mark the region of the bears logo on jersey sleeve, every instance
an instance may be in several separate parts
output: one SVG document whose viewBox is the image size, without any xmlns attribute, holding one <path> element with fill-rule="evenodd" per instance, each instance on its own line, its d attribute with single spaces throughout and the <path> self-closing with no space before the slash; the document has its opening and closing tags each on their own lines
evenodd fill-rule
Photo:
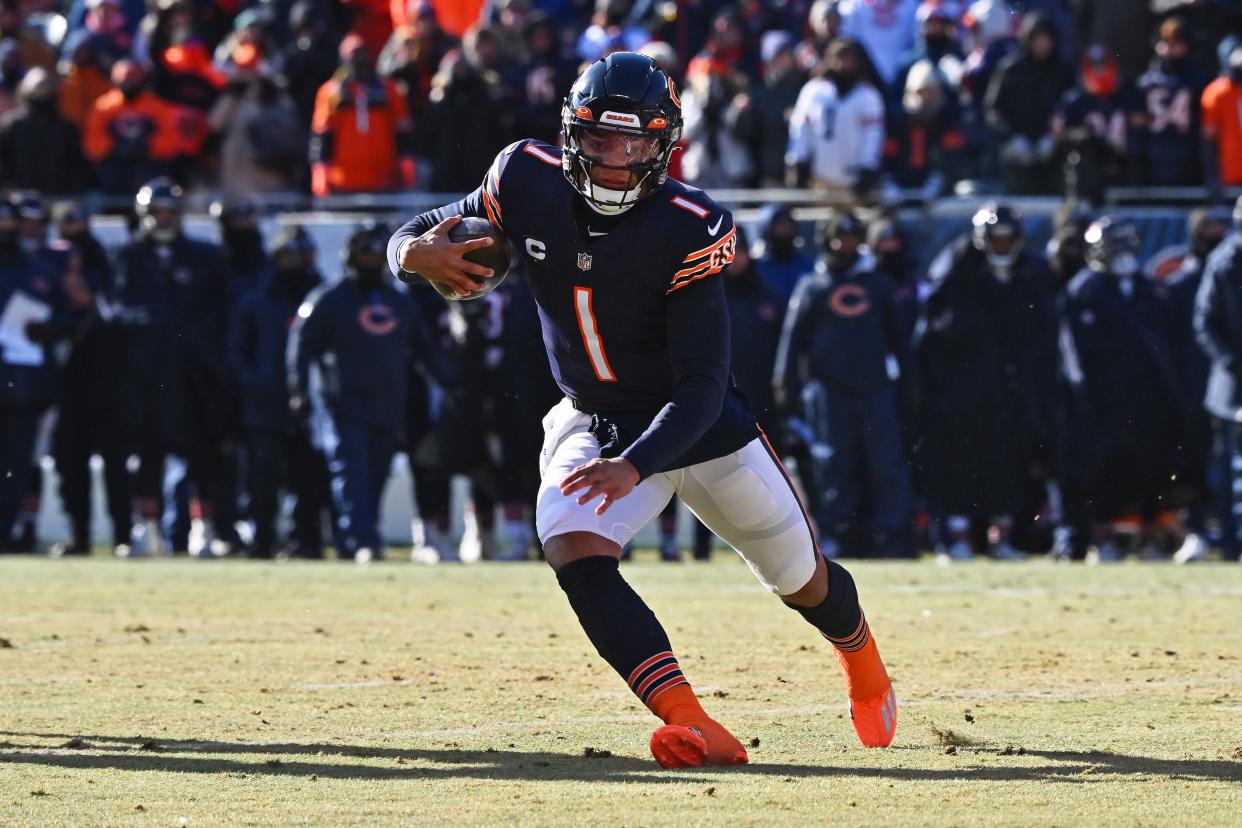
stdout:
<svg viewBox="0 0 1242 828">
<path fill-rule="evenodd" d="M 675 196 L 671 203 L 702 219 L 701 228 L 692 234 L 702 245 L 685 255 L 671 281 L 667 292 L 671 293 L 704 278 L 719 273 L 735 259 L 737 236 L 732 216 L 728 211 L 713 205 L 713 210 L 682 196 Z"/>
</svg>

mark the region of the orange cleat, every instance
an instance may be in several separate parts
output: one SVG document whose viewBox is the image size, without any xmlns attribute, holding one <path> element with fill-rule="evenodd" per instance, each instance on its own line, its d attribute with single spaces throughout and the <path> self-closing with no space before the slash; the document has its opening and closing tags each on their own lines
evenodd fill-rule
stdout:
<svg viewBox="0 0 1242 828">
<path fill-rule="evenodd" d="M 850 701 L 850 715 L 852 724 L 861 743 L 867 747 L 888 747 L 894 738 L 897 721 L 897 706 L 891 682 L 884 693 L 871 699 Z"/>
<path fill-rule="evenodd" d="M 650 746 L 654 758 L 664 768 L 741 765 L 748 763 L 748 757 L 743 745 L 722 726 L 710 719 L 684 724 L 668 724 L 657 728 L 651 737 Z"/>
</svg>

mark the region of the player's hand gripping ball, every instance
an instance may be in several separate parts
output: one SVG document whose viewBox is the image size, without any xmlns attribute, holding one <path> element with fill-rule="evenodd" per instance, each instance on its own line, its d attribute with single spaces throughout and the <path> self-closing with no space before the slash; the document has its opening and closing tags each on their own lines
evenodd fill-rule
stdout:
<svg viewBox="0 0 1242 828">
<path fill-rule="evenodd" d="M 505 236 L 486 219 L 474 217 L 465 217 L 449 230 L 448 237 L 453 244 L 460 244 L 477 239 L 491 238 L 491 245 L 468 250 L 461 255 L 464 260 L 492 269 L 493 273 L 490 277 L 470 276 L 483 284 L 479 288 L 462 296 L 449 286 L 438 282 L 432 282 L 433 287 L 446 299 L 453 301 L 462 301 L 476 299 L 485 295 L 496 289 L 506 277 L 510 263 L 510 247 Z"/>
</svg>

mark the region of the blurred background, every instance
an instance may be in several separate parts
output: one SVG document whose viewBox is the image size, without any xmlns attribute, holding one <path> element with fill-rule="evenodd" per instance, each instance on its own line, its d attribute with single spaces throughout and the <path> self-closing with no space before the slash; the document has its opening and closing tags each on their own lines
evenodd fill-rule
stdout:
<svg viewBox="0 0 1242 828">
<path fill-rule="evenodd" d="M 557 143 L 562 99 L 582 66 L 616 50 L 642 50 L 678 79 L 686 125 L 673 173 L 735 211 L 746 252 L 727 273 L 735 336 L 734 375 L 798 477 L 830 554 L 899 558 L 934 549 L 941 561 L 1049 553 L 1071 559 L 1237 557 L 1234 411 L 1232 395 L 1211 378 L 1232 376 L 1231 294 L 1200 288 L 1237 272 L 1234 203 L 1242 181 L 1242 5 L 1226 0 L 486 0 L 84 0 L 0 0 L 0 533 L 1 550 L 79 555 L 101 545 L 122 557 L 175 552 L 371 559 L 390 546 L 420 562 L 535 557 L 532 508 L 543 414 L 556 400 L 520 260 L 501 290 L 477 302 L 448 306 L 427 288 L 394 284 L 378 249 L 396 223 L 476 188 L 497 150 L 522 137 Z M 675 506 L 638 541 L 670 560 L 711 555 L 713 538 Z"/>
</svg>

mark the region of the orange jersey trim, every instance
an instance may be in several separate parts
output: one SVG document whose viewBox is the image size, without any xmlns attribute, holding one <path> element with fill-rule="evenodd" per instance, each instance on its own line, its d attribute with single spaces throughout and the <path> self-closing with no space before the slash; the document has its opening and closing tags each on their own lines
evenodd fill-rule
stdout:
<svg viewBox="0 0 1242 828">
<path fill-rule="evenodd" d="M 482 200 L 490 222 L 498 229 L 502 229 L 502 224 L 499 215 L 499 207 L 492 195 L 486 189 L 482 191 Z"/>
<path fill-rule="evenodd" d="M 499 202 L 499 188 L 500 184 L 498 175 L 493 167 L 489 175 L 490 184 L 484 188 L 484 194 L 492 197 L 494 207 L 498 215 L 503 217 Z"/>
<path fill-rule="evenodd" d="M 686 260 L 695 259 L 694 263 L 689 267 L 675 273 L 669 287 L 669 293 L 708 276 L 719 273 L 734 260 L 736 245 L 736 229 L 734 228 L 718 242 L 710 247 L 692 254 Z"/>
<path fill-rule="evenodd" d="M 692 277 L 710 271 L 713 266 L 711 261 L 703 261 L 675 273 L 671 284 L 675 284 L 679 281 L 688 277 Z"/>
<path fill-rule="evenodd" d="M 592 288 L 576 286 L 574 290 L 575 296 L 575 308 L 581 336 L 594 372 L 600 382 L 616 382 L 617 378 L 606 355 L 597 320 L 593 311 L 592 296 Z"/>
<path fill-rule="evenodd" d="M 689 254 L 684 258 L 683 262 L 688 263 L 708 255 L 717 250 L 736 238 L 736 227 L 732 227 L 729 232 L 718 241 L 707 247 Z"/>
<path fill-rule="evenodd" d="M 723 271 L 724 266 L 722 265 L 710 269 L 697 275 L 671 285 L 667 293 L 671 293 L 709 276 L 717 274 Z"/>
</svg>

